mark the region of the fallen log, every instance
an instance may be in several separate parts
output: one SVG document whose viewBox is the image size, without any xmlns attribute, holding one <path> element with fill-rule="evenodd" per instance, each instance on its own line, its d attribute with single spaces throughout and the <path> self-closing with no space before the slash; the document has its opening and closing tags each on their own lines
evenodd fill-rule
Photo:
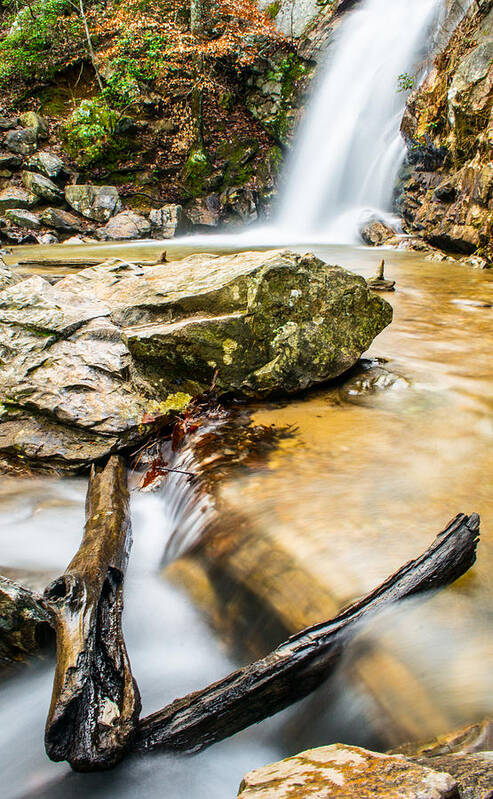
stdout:
<svg viewBox="0 0 493 799">
<path fill-rule="evenodd" d="M 112 456 L 104 468 L 92 468 L 86 502 L 86 526 L 81 546 L 65 572 L 46 589 L 44 597 L 55 627 L 57 643 L 57 659 L 52 699 L 45 732 L 46 752 L 52 760 L 67 760 L 75 770 L 84 771 L 108 768 L 116 764 L 129 748 L 140 711 L 139 691 L 132 676 L 121 627 L 123 584 L 131 540 L 126 466 L 121 456 Z"/>
<path fill-rule="evenodd" d="M 421 556 L 405 565 L 372 592 L 343 611 L 332 620 L 315 625 L 290 638 L 267 656 L 235 672 L 206 688 L 178 700 L 141 720 L 133 747 L 140 751 L 163 749 L 179 751 L 198 751 L 270 716 L 309 694 L 325 680 L 336 666 L 346 646 L 366 619 L 396 602 L 420 593 L 432 591 L 449 584 L 466 572 L 474 564 L 479 536 L 479 517 L 476 513 L 468 517 L 460 513 Z"/>
</svg>

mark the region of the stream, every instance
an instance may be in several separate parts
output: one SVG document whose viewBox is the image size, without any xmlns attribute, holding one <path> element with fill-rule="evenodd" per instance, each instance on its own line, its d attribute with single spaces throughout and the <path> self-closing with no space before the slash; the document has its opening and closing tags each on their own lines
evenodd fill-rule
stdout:
<svg viewBox="0 0 493 799">
<path fill-rule="evenodd" d="M 74 775 L 66 764 L 50 763 L 43 752 L 43 728 L 50 697 L 53 664 L 29 665 L 18 675 L 0 683 L 0 765 L 5 799 L 36 797 L 121 797 L 213 797 L 233 799 L 244 772 L 305 748 L 337 740 L 366 745 L 397 743 L 402 734 L 424 738 L 493 713 L 492 639 L 493 605 L 493 500 L 491 491 L 493 420 L 493 310 L 493 275 L 458 264 L 428 262 L 414 254 L 346 246 L 314 247 L 319 256 L 367 276 L 374 274 L 379 258 L 385 256 L 387 276 L 397 281 L 397 292 L 385 295 L 394 307 L 394 321 L 376 340 L 366 358 L 379 358 L 378 366 L 397 377 L 385 387 L 363 392 L 357 383 L 321 387 L 289 401 L 265 403 L 252 408 L 254 422 L 294 427 L 294 435 L 281 441 L 263 464 L 229 475 L 219 493 L 230 508 L 238 508 L 328 590 L 337 609 L 369 589 L 409 559 L 421 553 L 455 513 L 478 511 L 482 518 L 478 563 L 465 577 L 427 602 L 412 602 L 375 621 L 349 653 L 336 677 L 312 698 L 192 758 L 159 754 L 129 759 L 109 775 Z M 162 493 L 133 493 L 132 506 L 134 541 L 125 593 L 125 633 L 133 670 L 141 690 L 145 714 L 228 673 L 239 664 L 220 628 L 214 630 L 184 591 L 159 574 L 159 564 L 173 528 L 173 490 Z M 0 560 L 3 567 L 41 571 L 47 579 L 63 570 L 78 547 L 83 526 L 85 479 L 0 478 Z M 124 245 L 22 249 L 23 258 L 54 257 L 118 257 L 137 260 L 157 257 L 164 243 L 135 242 Z M 166 242 L 169 260 L 201 249 L 199 241 Z M 301 599 L 294 591 L 291 599 L 294 610 Z M 208 249 L 218 251 L 217 242 L 209 239 Z M 224 249 L 234 249 L 235 241 L 225 242 Z"/>
</svg>

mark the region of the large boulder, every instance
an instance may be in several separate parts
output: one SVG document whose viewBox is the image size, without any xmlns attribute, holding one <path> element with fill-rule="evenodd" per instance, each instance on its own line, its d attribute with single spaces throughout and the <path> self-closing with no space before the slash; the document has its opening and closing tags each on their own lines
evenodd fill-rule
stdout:
<svg viewBox="0 0 493 799">
<path fill-rule="evenodd" d="M 382 755 L 359 747 L 335 744 L 308 750 L 288 759 L 251 771 L 244 778 L 239 788 L 238 799 L 312 799 L 378 799 L 382 797 L 396 799 L 458 799 L 457 783 L 450 775 L 411 763 L 400 756 Z"/>
<path fill-rule="evenodd" d="M 148 219 L 132 211 L 124 211 L 117 214 L 109 220 L 105 226 L 96 230 L 95 235 L 99 240 L 115 240 L 136 239 L 144 237 L 149 235 L 151 231 L 151 224 Z"/>
<path fill-rule="evenodd" d="M 22 181 L 27 190 L 44 200 L 51 202 L 60 201 L 63 197 L 63 193 L 55 183 L 48 178 L 35 172 L 25 171 L 22 174 Z"/>
<path fill-rule="evenodd" d="M 82 184 L 80 185 L 70 185 L 65 188 L 65 199 L 70 206 L 79 213 L 88 218 L 101 222 L 106 222 L 121 209 L 121 205 L 117 189 L 111 186 L 96 186 L 88 184 Z"/>
<path fill-rule="evenodd" d="M 372 216 L 363 223 L 360 228 L 360 235 L 363 242 L 369 246 L 380 246 L 388 242 L 396 236 L 396 230 L 382 220 Z"/>
<path fill-rule="evenodd" d="M 337 376 L 352 366 L 392 317 L 391 306 L 370 291 L 364 279 L 337 266 L 327 265 L 310 253 L 303 256 L 284 250 L 217 256 L 207 254 L 195 255 L 181 261 L 146 268 L 142 275 L 123 274 L 117 284 L 103 267 L 97 267 L 60 282 L 75 292 L 90 293 L 111 307 L 113 320 L 123 328 L 124 338 L 138 367 L 156 380 L 152 384 L 174 390 L 177 385 L 190 385 L 193 394 L 210 386 L 217 370 L 217 390 L 255 396 L 277 392 L 292 393 Z"/>
<path fill-rule="evenodd" d="M 36 275 L 0 292 L 0 390 L 5 409 L 0 426 L 0 451 L 17 452 L 32 457 L 43 438 L 39 426 L 48 426 L 52 451 L 62 450 L 64 462 L 77 460 L 77 446 L 88 452 L 87 439 L 94 436 L 94 458 L 113 448 L 135 441 L 147 431 L 141 424 L 149 406 L 148 396 L 159 403 L 170 402 L 170 395 L 196 395 L 211 386 L 215 373 L 218 392 L 251 396 L 295 392 L 338 375 L 350 368 L 392 317 L 391 305 L 370 291 L 364 279 L 336 266 L 327 265 L 311 254 L 302 256 L 285 250 L 220 256 L 196 255 L 183 260 L 144 268 L 123 261 L 85 269 L 52 285 Z M 49 458 L 47 446 L 43 445 L 42 458 Z"/>
</svg>

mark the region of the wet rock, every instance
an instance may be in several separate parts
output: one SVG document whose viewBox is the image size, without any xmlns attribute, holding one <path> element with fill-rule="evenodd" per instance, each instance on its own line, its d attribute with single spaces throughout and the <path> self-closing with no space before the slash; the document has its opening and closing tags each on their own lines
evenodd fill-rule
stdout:
<svg viewBox="0 0 493 799">
<path fill-rule="evenodd" d="M 183 235 L 189 232 L 191 228 L 190 220 L 188 218 L 181 205 L 169 204 L 157 209 L 151 210 L 149 217 L 152 227 L 152 237 L 160 239 L 174 238 L 174 236 Z"/>
<path fill-rule="evenodd" d="M 22 174 L 22 182 L 29 192 L 49 202 L 59 201 L 63 198 L 63 194 L 57 185 L 48 178 L 35 172 L 25 171 Z"/>
<path fill-rule="evenodd" d="M 155 374 L 159 385 L 175 390 L 176 381 L 185 385 L 189 380 L 199 392 L 209 387 L 217 369 L 217 390 L 255 396 L 278 392 L 295 392 L 338 375 L 351 367 L 377 334 L 392 320 L 391 306 L 369 290 L 364 279 L 336 266 L 329 266 L 310 254 L 300 256 L 285 250 L 262 253 L 251 252 L 227 256 L 196 255 L 178 262 L 147 268 L 141 277 L 123 276 L 118 284 L 108 283 L 108 274 L 101 266 L 62 281 L 73 290 L 91 291 L 112 306 L 112 319 L 123 326 L 130 351 L 145 372 Z"/>
<path fill-rule="evenodd" d="M 20 123 L 27 129 L 31 129 L 34 133 L 37 139 L 44 139 L 48 138 L 49 130 L 47 121 L 40 115 L 32 111 L 24 112 L 20 117 Z"/>
<path fill-rule="evenodd" d="M 373 217 L 364 224 L 360 229 L 360 235 L 363 242 L 370 246 L 380 246 L 396 236 L 396 231 L 391 227 L 382 221 Z"/>
<path fill-rule="evenodd" d="M 230 227 L 242 227 L 247 224 L 254 222 L 258 219 L 258 215 L 255 195 L 251 190 L 239 187 L 233 187 L 225 190 L 220 196 L 221 212 L 222 224 Z"/>
<path fill-rule="evenodd" d="M 55 154 L 47 151 L 38 152 L 30 158 L 27 164 L 28 168 L 32 171 L 41 173 L 44 177 L 55 179 L 64 174 L 65 168 L 63 161 Z"/>
<path fill-rule="evenodd" d="M 36 230 L 40 228 L 40 221 L 38 216 L 24 209 L 8 209 L 5 213 L 5 217 L 21 228 L 33 229 Z"/>
<path fill-rule="evenodd" d="M 9 286 L 13 285 L 18 282 L 22 279 L 18 275 L 14 273 L 10 267 L 6 264 L 0 255 L 0 291 Z"/>
<path fill-rule="evenodd" d="M 397 391 L 407 390 L 410 385 L 409 381 L 401 375 L 392 372 L 370 361 L 362 364 L 360 373 L 353 376 L 342 385 L 339 390 L 339 394 L 344 401 L 355 403 L 360 403 L 365 401 L 369 395 L 388 390 Z"/>
<path fill-rule="evenodd" d="M 21 660 L 27 655 L 37 651 L 54 638 L 51 632 L 48 614 L 41 606 L 41 596 L 37 602 L 37 595 L 26 590 L 20 585 L 4 576 L 0 576 L 0 664 L 11 661 Z"/>
<path fill-rule="evenodd" d="M 208 228 L 213 228 L 218 226 L 220 219 L 220 214 L 221 208 L 219 198 L 215 193 L 204 198 L 200 198 L 192 202 L 186 209 L 187 215 L 193 226 L 199 229 Z"/>
<path fill-rule="evenodd" d="M 11 169 L 16 168 L 22 164 L 22 158 L 17 155 L 10 153 L 0 152 L 0 169 Z"/>
<path fill-rule="evenodd" d="M 3 211 L 7 209 L 29 209 L 36 205 L 39 201 L 38 197 L 34 194 L 23 189 L 11 185 L 0 192 L 0 211 Z"/>
<path fill-rule="evenodd" d="M 148 219 L 132 211 L 124 211 L 117 214 L 109 220 L 105 226 L 96 230 L 94 235 L 100 240 L 115 240 L 136 239 L 144 237 L 150 234 L 151 228 L 151 224 Z"/>
<path fill-rule="evenodd" d="M 82 228 L 81 221 L 71 213 L 63 210 L 50 207 L 42 211 L 40 215 L 40 218 L 45 225 L 49 226 L 62 231 L 80 231 Z"/>
<path fill-rule="evenodd" d="M 5 140 L 5 147 L 11 152 L 20 155 L 31 155 L 36 150 L 37 144 L 37 138 L 35 132 L 30 128 L 24 128 L 26 129 L 13 130 L 9 131 Z"/>
<path fill-rule="evenodd" d="M 432 757 L 454 753 L 466 754 L 493 750 L 493 721 L 489 719 L 481 721 L 439 736 L 423 743 L 406 743 L 392 750 L 392 753 L 404 754 L 406 757 L 413 756 Z"/>
<path fill-rule="evenodd" d="M 457 782 L 449 775 L 410 762 L 399 756 L 381 755 L 358 747 L 333 744 L 333 745 L 305 751 L 295 756 L 250 772 L 243 778 L 238 795 L 240 799 L 305 799 L 309 797 L 347 799 L 366 799 L 391 796 L 395 799 L 458 799 Z"/>
<path fill-rule="evenodd" d="M 105 222 L 109 220 L 111 216 L 119 212 L 121 208 L 118 192 L 116 188 L 111 186 L 96 186 L 88 184 L 82 185 L 70 185 L 65 188 L 65 197 L 68 204 L 79 213 L 88 218 L 101 222 Z"/>
<path fill-rule="evenodd" d="M 491 268 L 492 264 L 489 260 L 478 255 L 472 255 L 467 257 L 459 259 L 459 262 L 467 266 L 479 269 L 484 269 Z"/>
<path fill-rule="evenodd" d="M 458 785 L 461 799 L 493 799 L 493 750 L 474 754 L 455 754 L 442 755 L 430 758 L 426 757 L 412 758 L 412 761 L 420 764 L 451 775 L 456 781 Z"/>
</svg>

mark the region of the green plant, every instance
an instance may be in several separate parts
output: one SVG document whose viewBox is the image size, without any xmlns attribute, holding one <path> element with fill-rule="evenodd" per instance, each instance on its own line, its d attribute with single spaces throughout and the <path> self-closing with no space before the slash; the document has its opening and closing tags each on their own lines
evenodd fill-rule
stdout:
<svg viewBox="0 0 493 799">
<path fill-rule="evenodd" d="M 408 73 L 403 73 L 398 76 L 397 80 L 398 88 L 398 92 L 411 91 L 415 88 L 416 84 L 416 77 Z"/>
<path fill-rule="evenodd" d="M 101 159 L 104 154 L 116 144 L 115 135 L 118 117 L 116 112 L 108 106 L 102 97 L 88 100 L 83 100 L 63 125 L 62 133 L 69 151 L 76 161 L 82 166 L 90 164 Z"/>
</svg>

